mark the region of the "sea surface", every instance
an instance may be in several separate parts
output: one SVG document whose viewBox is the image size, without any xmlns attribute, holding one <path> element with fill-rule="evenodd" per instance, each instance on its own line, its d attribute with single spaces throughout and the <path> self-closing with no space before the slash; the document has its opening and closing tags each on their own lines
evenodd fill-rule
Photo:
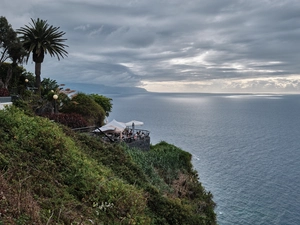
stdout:
<svg viewBox="0 0 300 225">
<path fill-rule="evenodd" d="M 300 95 L 282 95 L 192 94 L 164 94 L 151 93 L 135 95 L 114 95 L 110 96 L 113 100 L 113 110 L 107 120 L 115 119 L 122 122 L 127 122 L 131 120 L 144 121 L 143 129 L 149 130 L 152 144 L 165 141 L 193 154 L 193 166 L 199 172 L 200 181 L 206 190 L 212 192 L 217 206 L 215 210 L 220 225 L 300 225 Z"/>
</svg>

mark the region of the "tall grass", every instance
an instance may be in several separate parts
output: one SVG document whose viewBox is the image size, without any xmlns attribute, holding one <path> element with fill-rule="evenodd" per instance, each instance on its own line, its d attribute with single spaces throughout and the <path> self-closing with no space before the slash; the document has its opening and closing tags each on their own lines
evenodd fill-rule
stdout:
<svg viewBox="0 0 300 225">
<path fill-rule="evenodd" d="M 204 190 L 199 182 L 190 162 L 191 155 L 176 147 L 163 142 L 151 147 L 149 153 L 119 145 L 104 143 L 94 137 L 82 134 L 77 134 L 65 127 L 57 124 L 45 118 L 25 115 L 21 110 L 12 107 L 0 112 L 0 224 L 22 225 L 33 224 L 37 225 L 88 224 L 138 224 L 142 225 L 153 224 L 190 224 L 215 224 L 214 204 L 211 195 Z M 180 195 L 178 190 L 185 194 Z"/>
<path fill-rule="evenodd" d="M 156 185 L 160 183 L 162 178 L 165 181 L 163 183 L 171 184 L 174 179 L 177 179 L 180 172 L 188 173 L 192 173 L 191 154 L 186 152 L 175 146 L 169 144 L 165 142 L 161 142 L 155 146 L 151 146 L 151 150 L 148 152 L 137 151 L 137 149 L 125 148 L 127 154 L 131 157 L 133 161 L 140 165 L 143 170 L 153 181 L 158 181 L 155 183 Z"/>
</svg>

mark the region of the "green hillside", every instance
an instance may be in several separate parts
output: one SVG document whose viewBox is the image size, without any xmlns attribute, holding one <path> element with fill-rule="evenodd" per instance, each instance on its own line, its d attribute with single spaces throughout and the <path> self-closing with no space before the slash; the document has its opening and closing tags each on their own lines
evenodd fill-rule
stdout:
<svg viewBox="0 0 300 225">
<path fill-rule="evenodd" d="M 5 110 L 0 110 L 0 225 L 74 224 L 88 225 L 97 224 L 156 224 L 185 225 L 216 224 L 215 206 L 211 193 L 205 191 L 198 179 L 197 173 L 192 167 L 190 154 L 172 145 L 163 142 L 151 147 L 150 152 L 145 152 L 120 145 L 104 143 L 99 139 L 86 134 L 75 133 L 70 129 L 44 118 L 36 116 L 28 116 L 14 106 Z"/>
</svg>

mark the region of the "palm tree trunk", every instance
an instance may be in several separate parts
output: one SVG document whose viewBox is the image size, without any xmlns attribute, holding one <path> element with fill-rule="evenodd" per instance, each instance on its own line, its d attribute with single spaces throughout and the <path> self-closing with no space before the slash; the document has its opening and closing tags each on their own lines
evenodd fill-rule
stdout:
<svg viewBox="0 0 300 225">
<path fill-rule="evenodd" d="M 40 97 L 41 95 L 41 63 L 37 63 L 36 61 L 35 65 L 35 69 L 36 81 L 37 93 Z"/>
</svg>

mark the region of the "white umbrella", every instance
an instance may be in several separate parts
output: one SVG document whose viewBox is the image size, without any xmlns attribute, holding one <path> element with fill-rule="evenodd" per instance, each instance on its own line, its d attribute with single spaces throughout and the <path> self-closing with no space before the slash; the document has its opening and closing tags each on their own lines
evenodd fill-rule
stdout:
<svg viewBox="0 0 300 225">
<path fill-rule="evenodd" d="M 133 121 L 126 122 L 125 125 L 128 126 L 132 126 L 134 123 L 134 126 L 142 126 L 144 123 L 140 121 L 132 120 Z"/>
<path fill-rule="evenodd" d="M 98 129 L 99 129 L 103 132 L 108 131 L 112 131 L 120 133 L 123 132 L 126 127 L 125 123 L 116 121 L 117 120 L 112 120 L 112 121 L 103 126 L 99 128 L 95 130 L 95 132 L 99 131 Z"/>
<path fill-rule="evenodd" d="M 114 131 L 117 129 L 115 127 L 111 126 L 107 125 L 109 126 L 104 125 L 106 126 L 103 126 L 95 130 L 101 129 L 100 130 L 103 132 L 110 131 Z"/>
<path fill-rule="evenodd" d="M 126 127 L 126 124 L 122 122 L 119 122 L 114 119 L 112 121 L 105 125 L 106 126 L 111 126 L 116 128 L 116 131 L 121 132 L 123 132 Z"/>
<path fill-rule="evenodd" d="M 132 132 L 134 133 L 135 126 L 142 126 L 144 123 L 140 121 L 139 121 L 134 120 L 130 121 L 124 124 L 129 127 L 130 126 L 132 126 Z"/>
</svg>

